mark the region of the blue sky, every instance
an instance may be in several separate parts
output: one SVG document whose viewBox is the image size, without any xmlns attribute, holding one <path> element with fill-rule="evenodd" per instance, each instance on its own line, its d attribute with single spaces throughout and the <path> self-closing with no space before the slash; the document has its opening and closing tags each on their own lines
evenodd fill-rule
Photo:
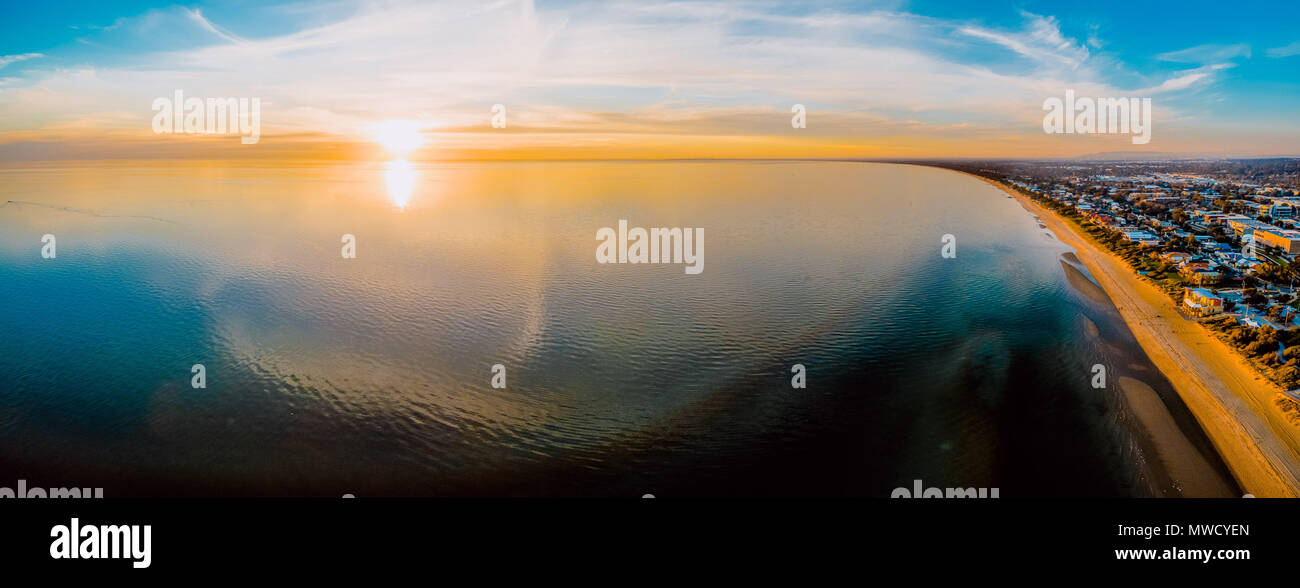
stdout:
<svg viewBox="0 0 1300 588">
<path fill-rule="evenodd" d="M 1062 156 L 1136 148 L 1122 138 L 1043 136 L 1041 104 L 1069 87 L 1082 95 L 1152 97 L 1157 113 L 1150 151 L 1243 154 L 1300 154 L 1300 3 L 1112 2 L 523 2 L 511 0 L 468 2 L 254 2 L 239 0 L 174 4 L 151 2 L 6 2 L 0 25 L 0 156 L 35 143 L 70 152 L 126 151 L 150 141 L 148 103 L 180 87 L 198 96 L 258 96 L 266 106 L 263 134 L 272 142 L 358 143 L 379 120 L 412 120 L 449 152 L 635 151 L 632 142 L 667 154 L 679 145 L 683 156 L 803 153 L 812 156 Z M 485 111 L 494 102 L 510 105 L 513 125 L 510 135 L 484 135 Z M 787 123 L 792 103 L 807 104 L 811 123 L 804 133 L 792 134 Z"/>
</svg>

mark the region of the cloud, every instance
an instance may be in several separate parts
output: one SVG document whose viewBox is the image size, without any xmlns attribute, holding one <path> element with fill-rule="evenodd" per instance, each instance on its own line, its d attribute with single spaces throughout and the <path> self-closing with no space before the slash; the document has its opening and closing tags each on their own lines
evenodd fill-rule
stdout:
<svg viewBox="0 0 1300 588">
<path fill-rule="evenodd" d="M 957 29 L 959 33 L 992 42 L 1002 46 L 1022 56 L 1039 62 L 1060 63 L 1073 69 L 1079 67 L 1090 55 L 1089 49 L 1084 45 L 1063 35 L 1055 18 L 1026 13 L 1022 13 L 1029 23 L 1028 30 L 1017 32 L 1000 32 L 973 26 L 964 26 Z M 1094 41 L 1096 45 L 1100 45 L 1100 41 Z"/>
<path fill-rule="evenodd" d="M 1156 56 L 1157 60 L 1181 63 L 1199 63 L 1220 62 L 1241 57 L 1250 58 L 1252 53 L 1251 45 L 1242 43 L 1232 45 L 1208 44 L 1191 47 L 1181 50 L 1163 53 Z"/>
<path fill-rule="evenodd" d="M 44 55 L 40 53 L 24 53 L 26 54 L 21 54 L 0 56 L 0 68 L 3 68 L 13 63 L 36 58 L 44 57 Z"/>
<path fill-rule="evenodd" d="M 1271 48 L 1266 50 L 1266 55 L 1270 58 L 1283 58 L 1296 55 L 1300 55 L 1300 39 L 1289 44 L 1279 47 Z"/>
<path fill-rule="evenodd" d="M 231 43 L 246 43 L 247 41 L 215 25 L 205 18 L 199 9 L 183 9 L 189 18 L 205 30 Z"/>
<path fill-rule="evenodd" d="M 839 138 L 858 136 L 998 137 L 1041 132 L 1042 100 L 1070 88 L 1092 97 L 1133 95 L 1109 82 L 1115 63 L 1088 50 L 1105 45 L 1099 38 L 1087 43 L 1065 36 L 1057 19 L 1023 12 L 1020 28 L 998 29 L 892 11 L 842 12 L 819 8 L 804 13 L 761 3 L 648 3 L 638 0 L 535 6 L 532 2 L 504 0 L 489 3 L 451 0 L 444 2 L 363 2 L 284 33 L 258 36 L 242 31 L 236 17 L 181 8 L 162 9 L 115 21 L 115 30 L 86 41 L 120 49 L 119 39 L 146 39 L 141 48 L 113 56 L 112 64 L 25 71 L 19 81 L 0 83 L 0 141 L 87 132 L 138 133 L 141 141 L 162 141 L 150 133 L 151 101 L 182 88 L 189 97 L 260 97 L 264 144 L 278 137 L 321 137 L 365 141 L 374 123 L 388 119 L 415 120 L 442 137 L 432 144 L 500 145 L 555 141 L 568 136 L 773 136 L 789 133 L 790 104 L 807 104 L 811 123 L 799 136 Z M 1220 65 L 1176 72 L 1148 93 L 1169 93 L 1209 84 Z M 492 104 L 507 105 L 510 130 L 499 133 L 488 124 Z M 988 59 L 989 52 L 1010 51 L 1013 61 Z"/>
<path fill-rule="evenodd" d="M 1184 90 L 1200 83 L 1212 80 L 1215 72 L 1233 67 L 1231 63 L 1223 63 L 1182 71 L 1155 87 L 1138 90 L 1137 94 L 1158 94 L 1167 92 Z"/>
</svg>

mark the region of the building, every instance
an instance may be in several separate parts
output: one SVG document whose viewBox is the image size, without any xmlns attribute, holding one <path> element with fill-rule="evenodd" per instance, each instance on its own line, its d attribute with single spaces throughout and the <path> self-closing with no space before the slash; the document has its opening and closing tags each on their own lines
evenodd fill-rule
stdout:
<svg viewBox="0 0 1300 588">
<path fill-rule="evenodd" d="M 1268 214 L 1272 219 L 1295 218 L 1297 214 L 1297 209 L 1300 209 L 1300 201 L 1290 199 L 1272 198 L 1268 210 Z"/>
<path fill-rule="evenodd" d="M 1233 215 L 1235 216 L 1226 220 L 1227 224 L 1233 230 L 1236 235 L 1241 235 L 1250 234 L 1256 231 L 1263 230 L 1274 230 L 1280 228 L 1242 215 Z"/>
<path fill-rule="evenodd" d="M 1266 214 L 1268 211 L 1267 207 L 1263 204 L 1254 201 L 1248 200 L 1235 199 L 1230 201 L 1232 205 L 1239 207 L 1245 210 L 1251 215 L 1258 216 Z"/>
<path fill-rule="evenodd" d="M 1285 330 L 1285 327 L 1276 323 L 1268 318 L 1266 314 L 1262 313 L 1257 310 L 1247 308 L 1242 313 L 1240 319 L 1240 323 L 1255 329 L 1265 326 L 1271 327 L 1276 330 Z"/>
<path fill-rule="evenodd" d="M 1261 248 L 1265 246 L 1278 248 L 1288 254 L 1293 254 L 1300 253 L 1300 231 L 1286 229 L 1275 228 L 1267 230 L 1255 229 L 1254 234 L 1256 248 Z"/>
<path fill-rule="evenodd" d="M 1223 299 L 1207 289 L 1201 288 L 1184 288 L 1184 310 L 1193 316 L 1200 317 L 1210 316 L 1223 312 L 1224 308 L 1224 303 Z"/>
<path fill-rule="evenodd" d="M 1225 222 L 1229 217 L 1238 218 L 1250 218 L 1243 215 L 1231 215 L 1219 212 L 1207 210 L 1195 210 L 1192 215 L 1199 220 L 1200 224 L 1208 226 Z"/>
<path fill-rule="evenodd" d="M 1179 270 L 1179 274 L 1189 283 L 1200 286 L 1216 284 L 1223 279 L 1223 274 L 1215 268 L 1211 267 L 1209 262 L 1205 261 L 1190 261 L 1182 264 Z"/>
</svg>

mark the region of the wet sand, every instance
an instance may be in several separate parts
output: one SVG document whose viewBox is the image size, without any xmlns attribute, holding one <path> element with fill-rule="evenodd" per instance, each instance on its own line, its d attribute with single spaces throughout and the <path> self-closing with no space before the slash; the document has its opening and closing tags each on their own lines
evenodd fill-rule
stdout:
<svg viewBox="0 0 1300 588">
<path fill-rule="evenodd" d="M 1174 302 L 1154 285 L 1141 279 L 1122 259 L 1110 253 L 1073 223 L 1062 218 L 1028 198 L 996 182 L 979 177 L 1016 199 L 1065 244 L 1075 249 L 1075 255 L 1101 285 L 1148 356 L 1169 381 L 1200 424 L 1242 488 L 1258 497 L 1294 497 L 1300 495 L 1300 427 L 1290 424 L 1272 402 L 1279 390 L 1257 373 L 1239 355 L 1198 324 L 1179 315 Z M 1150 428 L 1151 440 L 1160 459 L 1179 462 L 1170 473 L 1181 478 L 1186 496 L 1216 495 L 1209 478 L 1189 480 L 1186 476 L 1196 477 L 1196 466 L 1185 459 L 1188 448 L 1168 434 L 1173 423 L 1161 417 L 1151 404 L 1151 396 L 1133 383 L 1125 386 L 1121 378 L 1121 386 L 1138 419 Z"/>
<path fill-rule="evenodd" d="M 1137 422 L 1134 433 L 1144 455 L 1153 467 L 1147 470 L 1146 482 L 1152 495 L 1159 497 L 1237 497 L 1231 484 L 1196 448 L 1181 429 L 1157 392 L 1145 382 L 1134 377 L 1120 376 L 1118 380 L 1121 397 Z M 1061 255 L 1060 261 L 1068 281 L 1074 289 L 1097 303 L 1113 306 L 1106 292 L 1080 269 L 1084 265 L 1071 251 Z M 1097 338 L 1101 335 L 1095 323 L 1084 317 L 1085 329 L 1091 337 Z M 1128 356 L 1127 352 L 1107 342 L 1103 342 L 1112 352 L 1114 357 Z M 1129 363 L 1129 369 L 1136 369 L 1142 367 L 1139 363 Z"/>
<path fill-rule="evenodd" d="M 1140 425 L 1144 434 L 1142 442 L 1146 454 L 1159 463 L 1161 471 L 1169 477 L 1168 483 L 1152 489 L 1157 496 L 1209 497 L 1234 497 L 1233 489 L 1220 476 L 1206 459 L 1192 444 L 1182 432 L 1155 390 L 1140 380 L 1122 375 L 1118 380 L 1124 399 Z"/>
<path fill-rule="evenodd" d="M 1106 305 L 1110 300 L 1105 291 L 1080 271 L 1077 267 L 1062 260 L 1061 264 L 1071 286 L 1092 300 Z"/>
</svg>

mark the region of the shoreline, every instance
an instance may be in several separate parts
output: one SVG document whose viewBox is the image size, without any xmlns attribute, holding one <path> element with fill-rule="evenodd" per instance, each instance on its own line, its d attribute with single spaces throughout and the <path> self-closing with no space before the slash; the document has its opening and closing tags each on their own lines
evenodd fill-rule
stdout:
<svg viewBox="0 0 1300 588">
<path fill-rule="evenodd" d="M 1127 408 L 1122 420 L 1132 425 L 1133 441 L 1141 447 L 1143 478 L 1152 497 L 1174 497 L 1225 498 L 1240 497 L 1243 493 L 1224 461 L 1206 436 L 1213 458 L 1204 455 L 1179 424 L 1169 408 L 1147 379 L 1158 375 L 1167 382 L 1131 334 L 1132 345 L 1108 340 L 1107 345 L 1117 350 L 1122 347 L 1130 368 L 1138 361 L 1150 366 L 1151 374 L 1142 366 L 1142 374 L 1128 369 L 1116 373 L 1116 385 L 1111 387 L 1116 399 Z M 1082 262 L 1071 252 L 1060 254 L 1058 259 L 1070 284 L 1078 293 L 1114 312 L 1127 330 L 1127 325 L 1102 287 L 1085 274 Z M 1085 316 L 1092 337 L 1101 337 L 1094 322 Z M 1200 423 L 1192 422 L 1198 433 L 1202 431 Z M 1212 464 L 1210 459 L 1222 465 L 1222 469 Z"/>
<path fill-rule="evenodd" d="M 1154 285 L 1140 278 L 1122 259 L 1107 251 L 1073 223 L 1005 185 L 977 175 L 953 170 L 981 180 L 1011 196 L 1052 231 L 1060 242 L 1074 249 L 1075 255 L 1100 284 L 1151 361 L 1169 381 L 1211 441 L 1243 491 L 1258 497 L 1300 497 L 1300 429 L 1286 422 L 1282 413 L 1272 402 L 1279 390 L 1207 329 L 1179 314 L 1175 303 Z"/>
</svg>

